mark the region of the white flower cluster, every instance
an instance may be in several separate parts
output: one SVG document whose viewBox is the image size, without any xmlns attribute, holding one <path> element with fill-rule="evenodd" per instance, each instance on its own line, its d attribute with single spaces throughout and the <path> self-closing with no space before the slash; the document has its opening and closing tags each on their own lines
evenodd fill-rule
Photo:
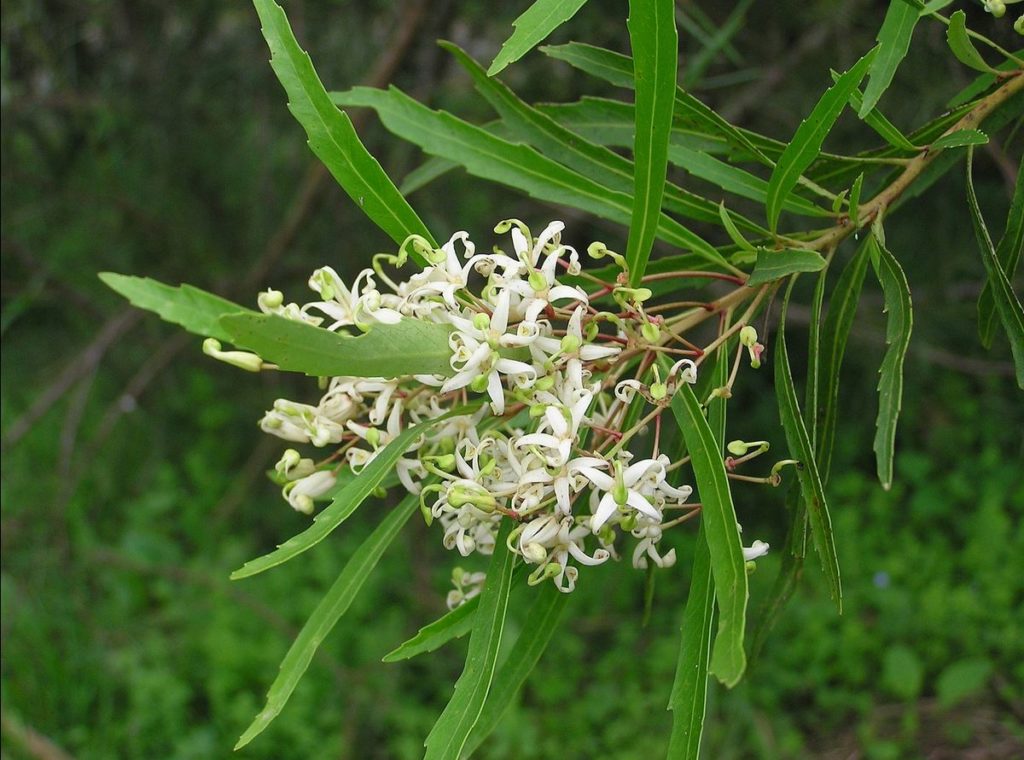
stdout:
<svg viewBox="0 0 1024 760">
<path fill-rule="evenodd" d="M 318 464 L 290 448 L 276 467 L 287 500 L 298 511 L 311 513 L 316 499 L 332 492 L 345 467 L 357 473 L 407 427 L 468 407 L 469 412 L 440 420 L 419 437 L 397 463 L 397 477 L 407 491 L 420 494 L 425 519 L 439 522 L 444 546 L 465 555 L 492 553 L 501 520 L 514 520 L 508 546 L 533 567 L 530 583 L 550 580 L 567 593 L 576 585 L 579 565 L 596 565 L 616 556 L 620 535 L 633 536 L 632 565 L 668 567 L 675 562 L 675 550 L 660 547 L 664 531 L 697 512 L 686 503 L 692 488 L 671 483 L 675 467 L 656 447 L 644 458 L 631 454 L 626 445 L 654 418 L 633 416 L 632 428 L 621 430 L 630 408 L 660 405 L 679 383 L 696 381 L 696 367 L 688 358 L 676 362 L 666 380 L 648 388 L 636 377 L 623 378 L 628 361 L 659 339 L 658 320 L 643 313 L 642 300 L 650 294 L 622 286 L 624 276 L 598 292 L 622 306 L 613 313 L 598 310 L 578 283 L 585 283 L 576 249 L 561 243 L 562 222 L 552 222 L 537 238 L 517 219 L 498 224 L 498 234 L 510 233 L 512 251 L 478 252 L 464 231 L 454 235 L 439 250 L 412 236 L 396 257 L 382 254 L 347 287 L 330 266 L 315 270 L 308 283 L 320 299 L 302 305 L 286 303 L 278 290 L 260 294 L 260 309 L 331 329 L 366 329 L 408 318 L 450 325 L 451 370 L 448 376 L 408 376 L 392 378 L 334 377 L 326 381 L 326 392 L 316 406 L 279 399 L 260 421 L 261 429 L 285 440 L 334 450 Z M 398 283 L 385 273 L 383 264 L 402 266 L 411 247 L 428 261 L 428 266 Z M 472 596 L 482 579 L 466 573 L 448 599 L 454 605 Z M 622 260 L 599 243 L 587 252 Z"/>
</svg>

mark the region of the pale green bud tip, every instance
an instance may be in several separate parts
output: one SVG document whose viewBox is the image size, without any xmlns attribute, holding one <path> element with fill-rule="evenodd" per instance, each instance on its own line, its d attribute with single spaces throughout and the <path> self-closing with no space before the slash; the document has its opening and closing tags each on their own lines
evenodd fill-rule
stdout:
<svg viewBox="0 0 1024 760">
<path fill-rule="evenodd" d="M 379 446 L 381 438 L 381 434 L 379 430 L 375 428 L 369 428 L 366 432 L 366 439 L 368 443 L 375 448 Z"/>
<path fill-rule="evenodd" d="M 563 353 L 568 354 L 575 353 L 580 347 L 581 343 L 579 339 L 572 335 L 567 335 L 562 338 L 560 346 Z"/>
<path fill-rule="evenodd" d="M 1005 1 L 999 0 L 984 0 L 983 3 L 986 11 L 990 12 L 995 18 L 1000 18 L 1005 15 L 1006 9 Z"/>
<path fill-rule="evenodd" d="M 596 259 L 600 259 L 610 251 L 603 242 L 597 241 L 593 241 L 587 248 L 588 255 Z"/>
<path fill-rule="evenodd" d="M 664 399 L 667 395 L 667 386 L 663 383 L 655 383 L 650 386 L 649 391 L 652 398 L 656 400 Z"/>
<path fill-rule="evenodd" d="M 1016 21 L 1013 27 L 1016 32 L 1021 35 L 1024 35 L 1024 13 Z"/>
<path fill-rule="evenodd" d="M 537 270 L 533 270 L 529 275 L 528 282 L 531 288 L 535 291 L 541 291 L 546 289 L 548 285 L 547 281 L 543 273 Z"/>
<path fill-rule="evenodd" d="M 489 328 L 490 324 L 490 317 L 484 313 L 479 313 L 473 316 L 473 324 L 476 329 L 481 330 L 485 330 Z"/>
<path fill-rule="evenodd" d="M 203 353 L 213 358 L 244 370 L 252 372 L 259 372 L 263 367 L 263 360 L 257 355 L 252 353 L 239 351 L 222 351 L 220 342 L 213 338 L 206 338 L 202 346 Z"/>
<path fill-rule="evenodd" d="M 733 440 L 727 444 L 727 450 L 735 456 L 742 456 L 746 454 L 749 447 L 748 444 L 740 440 Z"/>
<path fill-rule="evenodd" d="M 522 549 L 522 554 L 527 561 L 534 564 L 538 564 L 544 561 L 547 557 L 547 551 L 540 543 L 531 543 Z"/>
<path fill-rule="evenodd" d="M 660 338 L 660 328 L 656 325 L 646 321 L 641 327 L 641 336 L 649 343 L 656 343 Z"/>
<path fill-rule="evenodd" d="M 536 389 L 540 391 L 549 391 L 554 387 L 555 379 L 554 377 L 547 375 L 538 380 L 535 385 Z"/>
<path fill-rule="evenodd" d="M 294 449 L 287 449 L 275 466 L 275 470 L 280 474 L 284 474 L 298 465 L 301 460 L 301 455 Z"/>
<path fill-rule="evenodd" d="M 273 290 L 269 290 L 259 294 L 257 301 L 260 306 L 269 309 L 277 309 L 283 305 L 284 297 L 282 291 Z"/>
<path fill-rule="evenodd" d="M 488 376 L 484 374 L 480 374 L 473 378 L 469 385 L 471 390 L 476 393 L 482 393 L 487 389 L 488 381 Z"/>
<path fill-rule="evenodd" d="M 747 347 L 753 347 L 757 342 L 758 337 L 756 329 L 750 325 L 745 325 L 740 331 L 739 335 L 741 344 Z"/>
</svg>

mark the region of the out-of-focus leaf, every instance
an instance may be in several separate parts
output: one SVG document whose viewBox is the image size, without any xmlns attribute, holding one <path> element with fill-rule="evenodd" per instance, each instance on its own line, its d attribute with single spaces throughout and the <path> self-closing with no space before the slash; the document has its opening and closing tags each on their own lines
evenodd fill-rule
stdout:
<svg viewBox="0 0 1024 760">
<path fill-rule="evenodd" d="M 804 249 L 794 249 L 772 250 L 764 248 L 759 248 L 754 269 L 746 283 L 749 286 L 761 285 L 784 277 L 797 272 L 810 272 L 819 271 L 825 267 L 826 263 L 825 259 L 815 251 Z"/>
<path fill-rule="evenodd" d="M 477 596 L 451 610 L 437 620 L 423 627 L 412 637 L 381 658 L 383 662 L 394 662 L 412 658 L 420 654 L 433 651 L 453 639 L 462 637 L 471 630 L 473 623 L 473 616 L 481 598 Z"/>
<path fill-rule="evenodd" d="M 711 557 L 703 521 L 698 532 L 690 586 L 682 622 L 676 671 L 668 707 L 673 712 L 671 733 L 667 757 L 671 759 L 698 760 L 706 709 L 709 667 L 711 655 L 715 589 L 711 566 Z M 725 443 L 726 399 L 717 397 L 709 403 L 708 424 L 718 444 L 719 456 Z M 729 370 L 728 352 L 722 347 L 714 361 L 712 387 L 720 387 L 726 384 Z"/>
<path fill-rule="evenodd" d="M 920 695 L 924 678 L 924 669 L 920 659 L 914 651 L 906 646 L 897 644 L 887 649 L 883 658 L 883 664 L 881 676 L 881 684 L 889 693 L 898 698 L 907 701 L 914 700 Z"/>
<path fill-rule="evenodd" d="M 437 157 L 430 157 L 421 164 L 409 172 L 403 179 L 399 188 L 403 194 L 408 195 L 422 188 L 453 169 L 459 166 L 456 162 Z"/>
<path fill-rule="evenodd" d="M 236 751 L 246 745 L 262 732 L 280 713 L 308 667 L 321 643 L 349 607 L 382 555 L 405 523 L 418 509 L 418 496 L 410 494 L 386 517 L 356 551 L 302 628 L 282 662 L 279 674 L 268 691 L 266 704 L 235 744 Z"/>
<path fill-rule="evenodd" d="M 472 732 L 463 752 L 463 757 L 469 757 L 493 731 L 543 654 L 558 624 L 570 595 L 560 592 L 550 581 L 534 592 L 536 597 L 522 624 L 520 633 L 515 644 L 495 676 L 479 719 Z"/>
<path fill-rule="evenodd" d="M 983 94 L 997 82 L 997 75 L 993 70 L 978 75 L 972 82 L 961 90 L 945 104 L 947 108 L 953 109 L 963 105 Z M 1019 69 L 1019 64 L 1013 60 L 1007 60 L 996 66 L 995 71 L 1003 73 Z M 1024 50 L 1019 50 L 1014 53 L 1018 57 L 1024 56 Z"/>
<path fill-rule="evenodd" d="M 514 32 L 503 44 L 498 54 L 487 71 L 488 76 L 493 76 L 534 48 L 558 27 L 570 19 L 585 4 L 586 0 L 536 0 L 528 9 L 513 22 Z"/>
<path fill-rule="evenodd" d="M 459 760 L 473 730 L 480 718 L 495 672 L 498 654 L 504 631 L 513 570 L 516 556 L 505 544 L 510 531 L 511 521 L 506 519 L 496 539 L 494 552 L 487 573 L 487 578 L 474 619 L 465 666 L 455 686 L 454 694 L 428 735 L 425 744 L 425 760 Z"/>
<path fill-rule="evenodd" d="M 309 56 L 299 47 L 283 10 L 274 0 L 254 0 L 264 36 L 271 50 L 271 65 L 287 94 L 289 108 L 306 132 L 311 150 L 322 161 L 344 190 L 364 213 L 397 243 L 402 244 L 411 234 L 417 234 L 434 243 L 430 232 L 359 139 L 347 115 L 332 103 L 314 69 Z"/>
<path fill-rule="evenodd" d="M 375 324 L 363 335 L 350 336 L 271 314 L 229 314 L 220 319 L 221 325 L 234 342 L 256 352 L 265 360 L 277 364 L 282 370 L 300 372 L 313 376 L 395 377 L 414 374 L 437 374 L 447 376 L 452 372 L 450 365 L 451 349 L 448 343 L 450 328 L 444 325 L 405 318 L 395 324 Z"/>
<path fill-rule="evenodd" d="M 634 61 L 635 108 L 633 204 L 625 257 L 629 270 L 630 284 L 635 287 L 641 283 L 655 238 L 667 174 L 669 133 L 672 125 L 678 60 L 678 40 L 674 17 L 675 9 L 673 0 L 630 0 L 627 24 Z"/>
<path fill-rule="evenodd" d="M 808 515 L 815 547 L 819 555 L 830 593 L 841 613 L 842 607 L 842 597 L 839 566 L 834 543 L 830 515 L 811 443 L 802 417 L 793 382 L 785 339 L 785 313 L 792 285 L 786 296 L 776 340 L 775 361 L 775 383 L 781 420 L 790 452 L 802 464 L 796 469 Z"/>
<path fill-rule="evenodd" d="M 186 284 L 175 287 L 147 278 L 104 272 L 99 274 L 101 281 L 137 307 L 156 313 L 164 320 L 178 325 L 192 333 L 229 342 L 233 341 L 233 337 L 219 323 L 221 317 L 229 314 L 254 313 L 228 300 Z"/>
<path fill-rule="evenodd" d="M 332 93 L 331 97 L 339 104 L 374 108 L 387 128 L 398 136 L 420 146 L 427 153 L 456 161 L 474 175 L 515 188 L 541 200 L 571 206 L 623 224 L 629 224 L 632 202 L 628 194 L 611 190 L 542 155 L 529 146 L 505 140 L 445 112 L 433 111 L 393 87 L 386 91 L 360 87 L 343 93 Z M 719 253 L 704 240 L 667 216 L 662 215 L 658 227 L 658 237 L 673 245 L 698 252 L 719 263 L 724 261 Z"/>
<path fill-rule="evenodd" d="M 965 65 L 973 69 L 984 72 L 993 72 L 996 70 L 988 64 L 981 55 L 969 37 L 966 26 L 966 13 L 962 10 L 958 10 L 951 15 L 946 34 L 947 43 L 956 58 Z"/>
<path fill-rule="evenodd" d="M 879 407 L 873 448 L 875 452 L 879 479 L 884 489 L 888 490 L 892 483 L 895 434 L 902 401 L 903 377 L 903 365 L 912 330 L 912 307 L 909 286 L 902 269 L 897 261 L 876 236 L 872 235 L 868 245 L 878 278 L 882 287 L 887 317 L 886 338 L 887 348 L 879 373 Z"/>
<path fill-rule="evenodd" d="M 849 218 L 851 226 L 856 230 L 860 224 L 859 214 L 860 200 L 863 184 L 864 174 L 862 173 L 857 176 L 852 185 L 850 192 L 848 210 L 849 208 Z"/>
<path fill-rule="evenodd" d="M 874 109 L 882 95 L 889 86 L 898 67 L 907 54 L 914 29 L 920 16 L 918 9 L 906 0 L 891 0 L 876 40 L 878 44 L 878 52 L 872 62 L 868 74 L 868 83 L 865 89 L 863 101 L 858 109 L 858 115 L 862 120 Z"/>
<path fill-rule="evenodd" d="M 439 422 L 467 410 L 456 410 L 440 417 L 425 421 L 406 429 L 387 445 L 363 468 L 358 477 L 350 482 L 334 499 L 329 506 L 315 516 L 311 526 L 282 544 L 274 551 L 245 563 L 242 567 L 231 574 L 231 580 L 237 580 L 254 575 L 286 562 L 320 542 L 354 512 L 393 468 L 398 459 L 408 450 L 418 436 L 427 432 Z"/>
<path fill-rule="evenodd" d="M 688 385 L 683 385 L 676 393 L 672 402 L 672 408 L 691 456 L 697 488 L 702 505 L 702 520 L 709 549 L 719 611 L 719 623 L 710 670 L 727 686 L 732 687 L 740 680 L 745 669 L 746 657 L 743 645 L 748 587 L 736 517 L 720 447 L 693 392 Z"/>
<path fill-rule="evenodd" d="M 827 270 L 823 269 L 817 279 L 812 300 L 808 334 L 808 360 L 807 383 L 805 391 L 804 418 L 805 426 L 808 430 L 812 448 L 817 451 L 816 446 L 818 430 L 817 410 L 819 405 L 819 376 L 821 345 L 820 346 L 821 317 L 827 280 Z"/>
<path fill-rule="evenodd" d="M 1024 310 L 1000 262 L 980 210 L 974 188 L 972 172 L 973 156 L 973 148 L 969 148 L 968 154 L 966 178 L 968 203 L 977 240 L 979 245 L 996 309 L 1009 340 L 1014 361 L 1017 385 L 1024 390 Z"/>
<path fill-rule="evenodd" d="M 825 138 L 862 79 L 875 54 L 874 49 L 858 61 L 851 69 L 842 75 L 821 97 L 809 116 L 798 126 L 793 138 L 778 161 L 769 181 L 766 205 L 766 210 L 770 229 L 775 230 L 784 202 L 796 185 L 802 173 L 818 156 Z"/>
<path fill-rule="evenodd" d="M 699 151 L 672 144 L 668 151 L 671 162 L 695 176 L 712 183 L 731 193 L 763 203 L 768 201 L 769 183 L 746 170 Z M 802 197 L 791 195 L 782 201 L 784 209 L 796 214 L 815 217 L 829 216 L 830 212 L 817 206 Z"/>
<path fill-rule="evenodd" d="M 980 145 L 988 143 L 989 139 L 985 133 L 979 130 L 973 129 L 964 129 L 946 134 L 935 141 L 930 146 L 932 151 L 950 148 Z"/>
<path fill-rule="evenodd" d="M 855 317 L 869 258 L 866 241 L 843 270 L 831 296 L 821 336 L 820 349 L 819 404 L 816 411 L 817 421 L 816 451 L 820 477 L 825 484 L 829 477 L 837 413 L 840 371 L 850 331 Z"/>
<path fill-rule="evenodd" d="M 957 661 L 947 666 L 939 675 L 936 682 L 936 691 L 939 703 L 945 709 L 952 708 L 965 699 L 980 692 L 984 689 L 992 675 L 994 669 L 991 661 L 985 658 L 970 658 Z"/>
<path fill-rule="evenodd" d="M 1014 193 L 1011 203 L 1003 236 L 996 250 L 996 257 L 1008 280 L 1012 283 L 1024 248 L 1024 158 L 1018 168 Z M 978 311 L 979 333 L 982 344 L 987 348 L 991 346 L 994 337 L 997 315 L 990 285 L 986 282 L 978 301 Z"/>
</svg>

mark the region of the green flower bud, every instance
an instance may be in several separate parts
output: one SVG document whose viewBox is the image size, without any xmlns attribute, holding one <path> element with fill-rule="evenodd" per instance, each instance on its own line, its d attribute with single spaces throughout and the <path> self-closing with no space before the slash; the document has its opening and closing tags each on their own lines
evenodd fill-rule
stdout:
<svg viewBox="0 0 1024 760">
<path fill-rule="evenodd" d="M 547 289 L 548 285 L 546 278 L 542 272 L 538 270 L 533 270 L 528 277 L 528 282 L 530 286 L 534 291 L 539 292 Z"/>
<path fill-rule="evenodd" d="M 573 335 L 567 335 L 562 338 L 560 346 L 561 351 L 565 354 L 572 354 L 578 351 L 581 345 L 581 341 Z"/>
<path fill-rule="evenodd" d="M 546 375 L 537 380 L 534 387 L 539 391 L 550 391 L 554 386 L 555 382 L 555 378 L 549 375 Z"/>
<path fill-rule="evenodd" d="M 488 380 L 488 376 L 485 374 L 480 374 L 473 379 L 470 383 L 469 386 L 472 391 L 478 393 L 482 393 L 487 390 Z"/>
<path fill-rule="evenodd" d="M 746 347 L 752 347 L 757 343 L 758 337 L 756 329 L 750 325 L 745 325 L 740 331 L 739 335 L 741 344 Z"/>
<path fill-rule="evenodd" d="M 641 336 L 649 343 L 657 343 L 660 338 L 660 328 L 656 325 L 646 321 L 641 327 Z"/>
<path fill-rule="evenodd" d="M 479 330 L 487 330 L 490 326 L 490 317 L 484 313 L 477 313 L 473 318 L 472 323 L 475 328 Z"/>
</svg>

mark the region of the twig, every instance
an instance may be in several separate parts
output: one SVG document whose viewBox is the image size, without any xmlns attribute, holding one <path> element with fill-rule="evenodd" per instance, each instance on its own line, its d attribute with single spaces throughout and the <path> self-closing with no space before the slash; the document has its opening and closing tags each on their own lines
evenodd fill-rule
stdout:
<svg viewBox="0 0 1024 760">
<path fill-rule="evenodd" d="M 31 757 L 37 760 L 74 760 L 72 756 L 65 751 L 52 740 L 22 722 L 6 710 L 0 710 L 0 727 L 4 736 L 10 740 Z"/>
</svg>

